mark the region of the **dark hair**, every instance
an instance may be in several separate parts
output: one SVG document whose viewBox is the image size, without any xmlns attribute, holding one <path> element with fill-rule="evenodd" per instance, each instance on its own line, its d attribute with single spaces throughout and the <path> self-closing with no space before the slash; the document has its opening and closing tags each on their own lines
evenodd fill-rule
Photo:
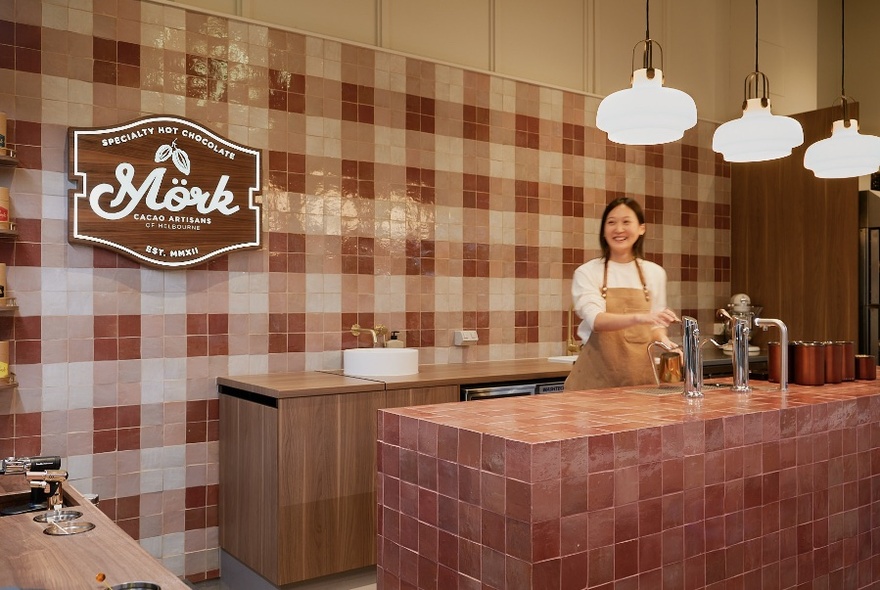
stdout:
<svg viewBox="0 0 880 590">
<path fill-rule="evenodd" d="M 640 225 L 645 224 L 645 216 L 642 208 L 636 200 L 625 196 L 619 197 L 608 203 L 603 213 L 599 230 L 599 242 L 606 262 L 610 256 L 610 249 L 604 234 L 604 229 L 608 215 L 615 208 L 621 205 L 625 205 L 634 212 Z M 633 254 L 638 258 L 644 258 L 644 234 L 641 234 L 633 245 Z"/>
</svg>

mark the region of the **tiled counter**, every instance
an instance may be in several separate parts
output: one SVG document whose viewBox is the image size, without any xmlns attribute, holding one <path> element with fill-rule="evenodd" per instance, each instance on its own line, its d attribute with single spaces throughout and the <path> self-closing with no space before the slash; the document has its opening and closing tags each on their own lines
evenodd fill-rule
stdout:
<svg viewBox="0 0 880 590">
<path fill-rule="evenodd" d="M 767 390 L 739 396 L 727 390 L 709 390 L 701 401 L 686 400 L 679 395 L 651 396 L 618 389 L 382 410 L 379 417 L 379 519 L 378 588 L 502 589 L 688 589 L 865 588 L 880 585 L 880 381 L 858 381 L 820 387 L 792 386 L 787 395 Z"/>
</svg>

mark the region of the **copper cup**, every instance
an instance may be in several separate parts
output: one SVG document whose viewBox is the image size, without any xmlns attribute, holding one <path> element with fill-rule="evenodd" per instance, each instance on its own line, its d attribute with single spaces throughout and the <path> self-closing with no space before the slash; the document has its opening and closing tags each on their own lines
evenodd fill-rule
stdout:
<svg viewBox="0 0 880 590">
<path fill-rule="evenodd" d="M 825 381 L 825 346 L 823 342 L 797 342 L 794 347 L 795 365 L 794 382 L 800 385 L 809 385 L 813 386 L 824 385 Z"/>
<path fill-rule="evenodd" d="M 843 349 L 843 381 L 851 381 L 855 379 L 855 349 L 853 341 L 840 341 Z"/>
<path fill-rule="evenodd" d="M 863 380 L 876 380 L 876 359 L 871 355 L 855 355 L 855 359 L 856 379 Z"/>
<path fill-rule="evenodd" d="M 843 342 L 831 341 L 824 342 L 825 348 L 825 383 L 839 383 L 843 381 Z"/>
</svg>

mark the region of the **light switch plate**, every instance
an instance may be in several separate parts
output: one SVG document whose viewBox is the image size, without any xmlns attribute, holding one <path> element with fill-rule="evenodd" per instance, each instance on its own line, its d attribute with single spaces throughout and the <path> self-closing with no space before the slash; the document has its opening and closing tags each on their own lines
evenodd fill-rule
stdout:
<svg viewBox="0 0 880 590">
<path fill-rule="evenodd" d="M 479 339 L 476 330 L 455 330 L 453 333 L 453 342 L 455 346 L 466 346 L 477 343 Z"/>
</svg>

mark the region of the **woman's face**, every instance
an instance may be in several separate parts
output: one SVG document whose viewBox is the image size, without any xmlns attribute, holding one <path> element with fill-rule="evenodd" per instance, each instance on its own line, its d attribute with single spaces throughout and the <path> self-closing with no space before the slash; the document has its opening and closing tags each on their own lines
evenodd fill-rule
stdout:
<svg viewBox="0 0 880 590">
<path fill-rule="evenodd" d="M 610 211 L 606 219 L 603 234 L 610 250 L 612 260 L 619 262 L 627 262 L 632 259 L 632 248 L 639 237 L 644 234 L 646 230 L 644 224 L 640 224 L 634 211 L 622 203 Z"/>
</svg>

